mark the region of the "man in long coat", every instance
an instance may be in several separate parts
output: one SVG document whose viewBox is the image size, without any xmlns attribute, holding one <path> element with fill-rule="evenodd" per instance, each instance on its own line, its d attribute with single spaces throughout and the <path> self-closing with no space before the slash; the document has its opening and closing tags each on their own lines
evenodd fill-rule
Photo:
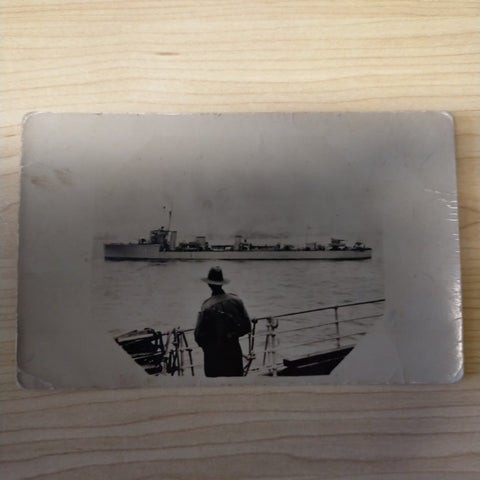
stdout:
<svg viewBox="0 0 480 480">
<path fill-rule="evenodd" d="M 212 293 L 211 297 L 204 301 L 200 310 L 194 334 L 197 343 L 204 351 L 204 368 L 206 377 L 233 376 L 243 376 L 243 356 L 239 341 L 240 337 L 250 332 L 251 328 L 250 319 L 242 301 L 239 297 L 231 293 L 225 293 L 222 286 L 230 281 L 223 278 L 223 273 L 220 267 L 214 267 L 209 270 L 208 278 L 201 279 L 208 284 Z"/>
</svg>

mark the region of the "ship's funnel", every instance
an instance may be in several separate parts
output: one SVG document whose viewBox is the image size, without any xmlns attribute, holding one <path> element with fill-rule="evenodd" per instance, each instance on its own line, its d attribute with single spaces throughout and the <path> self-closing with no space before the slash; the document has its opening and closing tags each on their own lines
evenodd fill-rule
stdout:
<svg viewBox="0 0 480 480">
<path fill-rule="evenodd" d="M 196 241 L 200 247 L 204 249 L 206 246 L 206 237 L 204 236 L 197 236 L 196 239 Z"/>
<path fill-rule="evenodd" d="M 240 249 L 240 245 L 242 240 L 242 236 L 240 235 L 236 235 L 234 238 L 234 249 L 235 251 L 239 251 Z"/>
<path fill-rule="evenodd" d="M 171 231 L 170 234 L 170 250 L 175 250 L 176 246 L 177 236 L 177 231 Z"/>
</svg>

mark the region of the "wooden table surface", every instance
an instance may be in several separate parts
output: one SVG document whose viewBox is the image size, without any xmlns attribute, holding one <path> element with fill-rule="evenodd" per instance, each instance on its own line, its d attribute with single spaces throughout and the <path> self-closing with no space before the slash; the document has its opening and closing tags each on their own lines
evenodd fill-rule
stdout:
<svg viewBox="0 0 480 480">
<path fill-rule="evenodd" d="M 480 9 L 477 1 L 263 1 L 4 0 L 1 5 L 1 230 L 0 338 L 1 452 L 0 476 L 3 480 L 35 478 L 192 479 L 210 478 L 221 479 L 476 479 L 480 470 L 480 301 L 479 166 Z M 29 111 L 196 112 L 430 110 L 447 109 L 455 115 L 456 127 L 465 339 L 465 378 L 454 385 L 272 388 L 217 388 L 211 389 L 36 392 L 17 389 L 15 378 L 17 224 L 21 119 Z"/>
</svg>

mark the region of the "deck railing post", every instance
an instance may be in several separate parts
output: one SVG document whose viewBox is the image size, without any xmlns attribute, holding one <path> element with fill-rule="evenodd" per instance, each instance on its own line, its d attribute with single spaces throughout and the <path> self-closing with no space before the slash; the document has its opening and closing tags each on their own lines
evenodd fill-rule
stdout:
<svg viewBox="0 0 480 480">
<path fill-rule="evenodd" d="M 248 344 L 249 348 L 246 365 L 244 366 L 244 370 L 243 375 L 246 376 L 248 372 L 253 361 L 256 357 L 254 349 L 255 343 L 256 325 L 258 321 L 255 317 L 251 320 L 252 326 L 251 330 L 248 336 Z"/>
<path fill-rule="evenodd" d="M 269 372 L 272 376 L 277 376 L 276 355 L 276 344 L 277 346 L 275 329 L 278 327 L 278 319 L 270 316 L 267 320 L 267 333 L 265 346 L 264 357 L 264 364 L 266 364 Z"/>
<path fill-rule="evenodd" d="M 175 329 L 174 335 L 175 339 L 175 346 L 177 351 L 178 371 L 178 375 L 183 377 L 184 373 L 184 344 L 180 329 Z"/>
<path fill-rule="evenodd" d="M 336 345 L 338 349 L 340 346 L 340 331 L 338 315 L 338 306 L 335 306 L 334 309 L 335 318 L 336 336 Z"/>
<path fill-rule="evenodd" d="M 180 343 L 181 361 L 182 375 L 186 374 L 184 370 L 190 368 L 192 377 L 195 375 L 194 370 L 193 357 L 192 353 L 192 349 L 189 345 L 184 330 L 179 331 L 180 337 Z M 185 364 L 186 360 L 185 358 L 186 354 L 188 357 L 189 365 Z"/>
</svg>

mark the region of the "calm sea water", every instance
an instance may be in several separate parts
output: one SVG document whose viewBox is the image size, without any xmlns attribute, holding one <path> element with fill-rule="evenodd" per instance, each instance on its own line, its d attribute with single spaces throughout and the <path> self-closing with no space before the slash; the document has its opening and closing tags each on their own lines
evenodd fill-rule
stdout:
<svg viewBox="0 0 480 480">
<path fill-rule="evenodd" d="M 240 296 L 252 318 L 276 315 L 322 307 L 374 300 L 384 297 L 383 270 L 380 260 L 372 259 L 363 261 L 223 261 L 172 261 L 164 263 L 138 262 L 111 262 L 100 260 L 95 261 L 92 297 L 92 315 L 98 328 L 113 336 L 133 330 L 149 327 L 165 332 L 176 327 L 190 329 L 194 327 L 200 305 L 210 294 L 209 287 L 200 279 L 207 276 L 210 266 L 219 265 L 230 282 L 224 289 Z M 281 320 L 279 329 L 280 355 L 290 357 L 306 354 L 318 349 L 322 343 L 324 348 L 329 346 L 328 338 L 335 333 L 335 325 L 312 328 L 333 321 L 333 311 L 322 312 L 291 316 Z M 372 325 L 381 310 L 381 305 L 341 309 L 341 319 L 356 318 L 355 322 L 342 325 L 342 334 L 354 333 L 352 328 L 362 332 Z M 258 345 L 263 349 L 265 322 L 258 322 Z M 194 344 L 190 334 L 190 343 Z"/>
</svg>

